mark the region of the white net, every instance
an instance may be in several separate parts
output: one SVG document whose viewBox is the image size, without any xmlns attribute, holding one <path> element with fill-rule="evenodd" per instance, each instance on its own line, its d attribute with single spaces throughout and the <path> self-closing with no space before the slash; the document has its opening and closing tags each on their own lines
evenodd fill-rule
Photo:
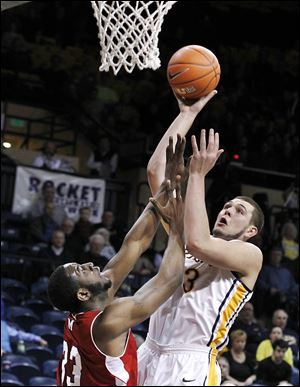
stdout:
<svg viewBox="0 0 300 387">
<path fill-rule="evenodd" d="M 110 66 L 116 76 L 123 65 L 127 72 L 131 73 L 136 65 L 141 70 L 145 68 L 150 68 L 154 70 L 160 67 L 159 51 L 158 46 L 158 37 L 163 21 L 164 17 L 177 1 L 91 1 L 99 30 L 101 64 L 99 68 L 100 71 L 109 71 Z"/>
</svg>

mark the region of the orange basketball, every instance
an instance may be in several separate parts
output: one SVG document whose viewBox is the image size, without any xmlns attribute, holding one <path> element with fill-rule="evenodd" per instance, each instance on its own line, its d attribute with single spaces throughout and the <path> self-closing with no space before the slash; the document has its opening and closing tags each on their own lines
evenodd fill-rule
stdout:
<svg viewBox="0 0 300 387">
<path fill-rule="evenodd" d="M 217 87 L 220 79 L 220 66 L 217 58 L 211 51 L 204 47 L 196 45 L 190 45 L 182 48 L 175 52 L 168 63 L 167 74 L 168 82 L 175 93 L 182 101 L 196 100 L 206 95 Z"/>
</svg>

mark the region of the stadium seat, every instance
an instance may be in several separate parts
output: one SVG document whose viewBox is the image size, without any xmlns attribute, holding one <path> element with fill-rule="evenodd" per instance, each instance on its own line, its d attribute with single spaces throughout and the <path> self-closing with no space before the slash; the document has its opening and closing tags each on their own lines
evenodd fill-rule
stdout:
<svg viewBox="0 0 300 387">
<path fill-rule="evenodd" d="M 34 377 L 29 380 L 29 386 L 56 386 L 56 380 L 55 378 L 39 376 L 40 377 Z"/>
<path fill-rule="evenodd" d="M 9 278 L 2 278 L 1 281 L 1 289 L 5 290 L 8 294 L 16 300 L 18 300 L 24 298 L 28 295 L 28 290 L 26 286 L 20 281 L 15 279 Z"/>
<path fill-rule="evenodd" d="M 56 310 L 50 310 L 52 311 L 47 311 L 43 313 L 42 319 L 45 324 L 50 324 L 56 327 L 61 331 L 59 332 L 63 332 L 65 322 L 69 313 L 64 312 Z"/>
<path fill-rule="evenodd" d="M 52 350 L 49 348 L 43 346 L 37 345 L 32 345 L 28 347 L 27 346 L 25 353 L 25 355 L 30 356 L 28 357 L 34 358 L 41 369 L 45 361 L 50 360 L 54 360 L 55 356 Z"/>
<path fill-rule="evenodd" d="M 18 254 L 27 256 L 31 256 L 32 254 L 31 246 L 27 244 L 17 243 L 19 244 L 15 244 L 15 253 Z"/>
<path fill-rule="evenodd" d="M 24 386 L 24 384 L 19 380 L 17 376 L 11 373 L 5 372 L 1 372 L 1 386 Z"/>
<path fill-rule="evenodd" d="M 1 239 L 6 240 L 16 241 L 20 241 L 20 232 L 18 228 L 12 227 L 9 228 L 5 227 L 6 228 L 1 228 Z"/>
<path fill-rule="evenodd" d="M 42 368 L 44 376 L 53 377 L 55 378 L 56 377 L 56 373 L 58 365 L 58 360 L 56 359 L 54 360 L 46 360 L 43 364 Z"/>
<path fill-rule="evenodd" d="M 1 290 L 1 297 L 3 300 L 6 307 L 8 307 L 14 305 L 16 301 L 6 290 Z"/>
<path fill-rule="evenodd" d="M 16 362 L 11 365 L 10 369 L 11 373 L 15 374 L 18 377 L 20 381 L 26 385 L 28 385 L 30 378 L 37 376 L 40 376 L 41 372 L 38 366 L 32 363 L 25 361 L 19 361 L 21 362 Z"/>
<path fill-rule="evenodd" d="M 34 364 L 35 364 L 34 360 L 28 356 L 27 355 L 15 354 L 6 354 L 2 357 L 1 361 L 7 361 L 10 365 L 15 363 L 22 362 L 28 362 Z"/>
<path fill-rule="evenodd" d="M 27 226 L 29 222 L 28 218 L 24 217 L 24 215 L 20 214 L 15 214 L 11 212 L 7 211 L 3 211 L 2 215 L 1 215 L 3 220 L 7 226 L 19 227 L 22 226 Z"/>
<path fill-rule="evenodd" d="M 1 252 L 9 252 L 9 243 L 7 241 L 1 240 Z"/>
<path fill-rule="evenodd" d="M 59 359 L 60 359 L 61 356 L 63 352 L 63 343 L 59 343 L 56 348 L 55 353 L 56 351 L 56 358 Z"/>
<path fill-rule="evenodd" d="M 31 298 L 31 299 L 26 300 L 22 305 L 29 308 L 34 312 L 39 315 L 43 314 L 46 311 L 54 310 L 50 303 L 47 303 L 46 301 L 39 299 L 35 298 Z"/>
<path fill-rule="evenodd" d="M 31 285 L 31 291 L 32 295 L 37 296 L 42 295 L 47 297 L 48 279 L 48 277 L 40 277 L 38 280 Z"/>
<path fill-rule="evenodd" d="M 28 331 L 31 329 L 32 325 L 37 324 L 41 321 L 37 314 L 34 313 L 30 308 L 19 306 L 11 306 L 7 308 L 7 320 L 10 321 L 16 322 L 20 327 L 26 331 Z"/>
<path fill-rule="evenodd" d="M 59 329 L 53 326 L 44 324 L 39 324 L 32 326 L 31 331 L 31 332 L 39 335 L 43 337 L 48 343 L 49 348 L 55 352 L 58 344 L 63 342 L 63 335 L 59 330 Z"/>
<path fill-rule="evenodd" d="M 50 332 L 59 334 L 60 333 L 59 329 L 51 325 L 47 324 L 36 324 L 31 327 L 30 331 L 35 334 L 41 336 Z"/>
</svg>

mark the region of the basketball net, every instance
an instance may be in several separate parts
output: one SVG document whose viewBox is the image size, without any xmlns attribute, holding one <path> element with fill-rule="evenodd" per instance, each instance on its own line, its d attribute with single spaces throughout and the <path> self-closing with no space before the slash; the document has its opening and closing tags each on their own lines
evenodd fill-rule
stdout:
<svg viewBox="0 0 300 387">
<path fill-rule="evenodd" d="M 145 68 L 150 68 L 154 70 L 160 67 L 159 51 L 158 46 L 158 37 L 165 15 L 177 1 L 91 1 L 99 30 L 101 64 L 99 68 L 100 71 L 109 71 L 110 66 L 116 76 L 123 65 L 127 72 L 131 73 L 136 65 L 141 70 Z"/>
</svg>

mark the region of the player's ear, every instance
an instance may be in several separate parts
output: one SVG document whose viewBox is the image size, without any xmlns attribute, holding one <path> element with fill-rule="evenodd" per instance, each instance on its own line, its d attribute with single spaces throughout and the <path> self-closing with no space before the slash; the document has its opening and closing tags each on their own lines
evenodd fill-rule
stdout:
<svg viewBox="0 0 300 387">
<path fill-rule="evenodd" d="M 88 301 L 91 297 L 91 292 L 86 288 L 79 288 L 76 294 L 79 301 Z"/>
<path fill-rule="evenodd" d="M 249 225 L 245 233 L 245 237 L 246 235 L 247 239 L 249 239 L 255 236 L 256 234 L 257 236 L 258 231 L 257 227 L 253 225 Z"/>
</svg>

